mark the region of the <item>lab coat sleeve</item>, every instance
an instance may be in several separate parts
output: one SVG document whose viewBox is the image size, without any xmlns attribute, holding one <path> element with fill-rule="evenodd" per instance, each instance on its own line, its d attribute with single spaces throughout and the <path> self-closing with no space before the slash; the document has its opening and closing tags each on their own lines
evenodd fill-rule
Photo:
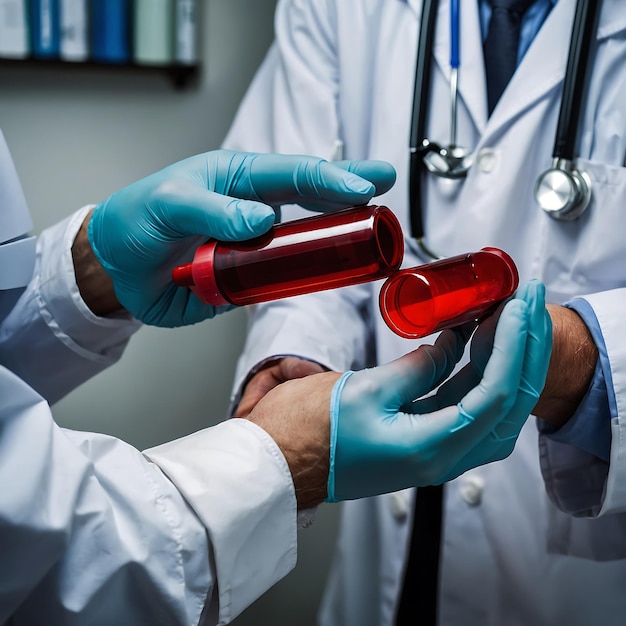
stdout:
<svg viewBox="0 0 626 626">
<path fill-rule="evenodd" d="M 103 435 L 65 430 L 55 425 L 45 400 L 11 372 L 0 367 L 0 551 L 3 560 L 0 570 L 0 623 L 38 625 L 59 623 L 182 625 L 227 623 L 294 565 L 296 545 L 296 503 L 291 478 L 282 454 L 266 433 L 246 420 L 232 420 L 171 443 L 142 453 L 119 440 Z"/>
<path fill-rule="evenodd" d="M 276 38 L 244 97 L 224 144 L 226 148 L 250 151 L 315 155 L 330 160 L 336 155 L 341 133 L 337 108 L 339 84 L 332 9 L 326 7 L 328 1 L 296 2 L 279 2 L 276 9 L 275 28 Z M 318 293 L 255 306 L 251 309 L 247 342 L 238 364 L 231 406 L 237 405 L 243 384 L 255 367 L 271 357 L 293 355 L 315 361 L 330 369 L 340 370 L 372 364 L 371 343 L 372 317 L 368 307 L 372 286 L 366 285 Z M 282 214 L 283 221 L 303 216 L 302 209 L 283 207 Z"/>
<path fill-rule="evenodd" d="M 542 470 L 549 495 L 559 508 L 575 516 L 593 517 L 617 513 L 626 520 L 626 366 L 626 344 L 623 339 L 624 333 L 624 320 L 623 315 L 626 305 L 626 289 L 617 289 L 585 296 L 584 300 L 593 308 L 600 327 L 606 348 L 610 371 L 604 373 L 609 393 L 614 395 L 615 403 L 611 420 L 611 446 L 609 463 L 591 454 L 565 443 L 551 440 L 549 436 L 540 434 L 540 451 Z"/>
<path fill-rule="evenodd" d="M 341 133 L 337 111 L 339 90 L 336 31 L 333 22 L 334 9 L 328 0 L 305 1 L 297 0 L 286 2 L 279 0 L 275 13 L 275 39 L 241 103 L 234 122 L 225 139 L 224 146 L 233 149 L 264 152 L 271 151 L 295 154 L 311 154 L 330 160 L 335 156 Z"/>
<path fill-rule="evenodd" d="M 90 207 L 86 207 L 40 234 L 37 244 L 37 257 L 33 277 L 15 306 L 0 324 L 0 364 L 18 375 L 52 404 L 83 382 L 119 359 L 130 337 L 140 326 L 139 322 L 124 314 L 105 318 L 94 315 L 81 299 L 75 280 L 71 250 L 72 243 Z"/>
<path fill-rule="evenodd" d="M 266 432 L 247 420 L 234 418 L 188 437 L 145 451 L 146 456 L 159 465 L 186 498 L 208 530 L 217 575 L 219 624 L 227 623 L 289 572 L 295 566 L 297 546 L 297 506 L 291 474 L 283 454 Z"/>
</svg>

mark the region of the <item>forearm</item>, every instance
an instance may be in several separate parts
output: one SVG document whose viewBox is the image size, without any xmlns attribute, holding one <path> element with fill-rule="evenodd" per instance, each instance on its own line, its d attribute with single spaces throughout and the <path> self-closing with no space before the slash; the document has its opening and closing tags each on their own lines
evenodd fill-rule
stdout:
<svg viewBox="0 0 626 626">
<path fill-rule="evenodd" d="M 553 323 L 553 346 L 548 375 L 544 389 L 534 410 L 535 415 L 558 427 L 564 425 L 574 413 L 587 392 L 594 373 L 598 357 L 598 351 L 586 325 L 575 311 L 561 306 L 549 305 L 548 309 Z"/>
</svg>

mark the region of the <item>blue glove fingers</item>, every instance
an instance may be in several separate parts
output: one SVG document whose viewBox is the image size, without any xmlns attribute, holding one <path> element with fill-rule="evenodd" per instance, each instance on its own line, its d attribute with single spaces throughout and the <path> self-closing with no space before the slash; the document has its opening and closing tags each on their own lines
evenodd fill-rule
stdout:
<svg viewBox="0 0 626 626">
<path fill-rule="evenodd" d="M 533 406 L 545 378 L 549 356 L 545 343 L 550 343 L 550 324 L 545 309 L 542 285 L 533 282 L 519 290 L 515 298 L 506 304 L 498 321 L 491 351 L 482 376 L 470 367 L 464 367 L 430 408 L 432 412 L 417 415 L 399 412 L 406 401 L 427 390 L 442 373 L 451 370 L 462 352 L 465 339 L 460 333 L 442 333 L 438 346 L 424 347 L 386 366 L 344 375 L 334 388 L 331 403 L 331 473 L 328 486 L 329 501 L 349 499 L 393 491 L 413 485 L 435 484 L 455 477 L 472 467 L 503 458 L 511 453 L 517 437 Z M 451 403 L 452 399 L 470 385 L 474 385 L 456 406 Z M 415 406 L 424 407 L 432 400 L 414 402 Z"/>
<path fill-rule="evenodd" d="M 550 359 L 552 340 L 552 327 L 550 317 L 545 307 L 545 286 L 534 279 L 517 292 L 516 297 L 522 298 L 527 302 L 529 309 L 529 327 L 525 358 L 521 376 L 518 394 L 514 406 L 509 414 L 494 430 L 492 436 L 497 440 L 502 442 L 516 438 L 528 414 L 532 411 L 538 400 L 545 383 Z"/>
<path fill-rule="evenodd" d="M 469 390 L 478 384 L 480 378 L 470 367 L 466 365 L 450 379 L 439 386 L 436 394 L 413 402 L 410 406 L 404 408 L 409 412 L 415 414 L 429 413 L 448 406 L 456 405 Z M 476 328 L 476 323 L 472 321 L 457 327 L 442 332 L 435 344 L 441 339 L 443 334 L 452 332 L 457 334 L 459 343 L 456 345 L 459 352 L 455 355 L 453 367 L 449 368 L 440 379 L 439 383 L 449 376 L 463 355 L 466 345 Z"/>
<path fill-rule="evenodd" d="M 511 440 L 497 445 L 484 440 L 477 443 L 472 451 L 466 455 L 451 469 L 437 478 L 432 484 L 441 484 L 455 479 L 469 470 L 479 466 L 504 459 L 510 455 L 514 447 L 515 441 Z"/>
<path fill-rule="evenodd" d="M 472 389 L 459 403 L 459 423 L 457 428 L 462 430 L 467 424 L 474 422 L 477 427 L 471 429 L 481 436 L 492 430 L 509 412 L 513 407 L 517 397 L 525 357 L 529 322 L 529 314 L 526 302 L 514 298 L 505 306 L 498 322 L 494 339 L 493 350 L 485 368 L 484 375 L 478 386 Z"/>
<path fill-rule="evenodd" d="M 440 482 L 444 482 L 452 479 L 474 466 L 503 459 L 510 455 L 528 415 L 533 409 L 545 381 L 551 353 L 552 331 L 550 316 L 545 308 L 545 287 L 535 280 L 519 288 L 515 297 L 527 302 L 529 310 L 528 338 L 517 398 L 511 410 L 478 445 L 473 448 L 455 467 L 444 475 Z"/>
<path fill-rule="evenodd" d="M 395 170 L 389 163 L 382 161 L 334 161 L 331 165 L 351 172 L 372 183 L 376 187 L 371 196 L 377 196 L 383 193 L 393 186 L 396 177 Z M 338 201 L 331 201 L 331 199 L 325 199 L 324 201 L 306 200 L 297 200 L 299 204 L 311 211 L 326 212 L 360 204 L 367 204 L 372 198 L 353 199 L 348 205 L 342 196 Z"/>
<path fill-rule="evenodd" d="M 522 375 L 522 381 L 521 390 L 531 396 L 536 403 L 543 389 L 548 370 L 552 346 L 552 322 L 545 305 L 545 286 L 537 281 L 531 281 L 528 286 L 532 299 L 529 298 L 530 308 L 529 343 L 527 350 L 527 358 Z"/>
<path fill-rule="evenodd" d="M 374 197 L 380 195 L 386 192 L 394 185 L 396 178 L 396 172 L 392 165 L 384 161 L 375 160 L 355 161 L 344 160 L 342 161 L 333 161 L 334 165 L 353 173 L 371 182 L 375 187 Z"/>
<path fill-rule="evenodd" d="M 375 186 L 369 181 L 329 162 L 314 157 L 283 155 L 256 155 L 250 167 L 250 176 L 249 183 L 260 200 L 272 205 L 291 203 L 297 203 L 312 210 L 327 211 L 345 207 L 367 204 L 376 192 Z M 240 189 L 232 195 L 241 196 Z"/>
<path fill-rule="evenodd" d="M 522 372 L 525 355 L 529 321 L 529 314 L 526 303 L 521 300 L 512 300 L 506 304 L 498 322 L 491 355 L 485 368 L 483 378 L 459 403 L 456 423 L 451 431 L 456 433 L 455 446 L 462 454 L 453 464 L 442 472 L 433 482 L 437 484 L 453 479 L 469 469 L 504 457 L 511 451 L 514 441 L 504 443 L 492 435 L 494 428 L 507 419 L 510 407 L 514 405 Z M 477 374 L 470 363 L 463 369 L 463 375 L 469 379 Z M 524 419 L 517 427 L 517 433 L 521 429 Z"/>
<path fill-rule="evenodd" d="M 401 409 L 412 412 L 412 401 L 429 392 L 450 374 L 462 356 L 467 338 L 463 334 L 448 330 L 442 332 L 433 345 L 423 345 L 415 350 L 392 362 L 357 374 L 358 378 L 362 375 L 367 377 L 369 386 L 375 384 L 380 390 L 380 396 L 383 402 L 387 403 L 394 413 Z"/>
<path fill-rule="evenodd" d="M 432 412 L 450 406 L 456 406 L 466 394 L 480 383 L 481 377 L 476 371 L 472 364 L 468 363 L 458 372 L 451 378 L 443 383 L 437 390 L 436 394 L 419 400 L 413 403 L 411 412 L 422 414 Z"/>
<path fill-rule="evenodd" d="M 165 234 L 181 239 L 196 235 L 200 235 L 225 241 L 249 239 L 263 234 L 273 226 L 275 219 L 274 210 L 269 206 L 256 201 L 237 199 L 208 190 L 192 181 L 178 180 L 161 185 L 159 200 L 162 216 L 155 229 L 155 238 L 162 238 Z"/>
</svg>

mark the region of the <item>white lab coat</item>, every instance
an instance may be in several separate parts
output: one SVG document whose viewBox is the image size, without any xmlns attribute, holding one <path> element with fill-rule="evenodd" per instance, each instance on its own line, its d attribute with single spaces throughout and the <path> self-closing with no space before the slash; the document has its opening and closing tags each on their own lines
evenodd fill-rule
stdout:
<svg viewBox="0 0 626 626">
<path fill-rule="evenodd" d="M 0 324 L 0 624 L 23 625 L 91 624 L 184 625 L 227 623 L 296 565 L 296 503 L 291 475 L 281 452 L 265 431 L 245 420 L 234 419 L 142 453 L 112 436 L 66 430 L 54 423 L 49 404 L 118 359 L 138 323 L 128 318 L 98 318 L 83 304 L 75 284 L 70 246 L 87 212 L 85 208 L 39 237 L 34 276 L 18 302 Z M 14 295 L 4 291 L 0 299 Z"/>
<path fill-rule="evenodd" d="M 575 0 L 559 0 L 535 39 L 489 120 L 477 2 L 462 2 L 458 144 L 475 148 L 476 160 L 465 181 L 453 182 L 427 177 L 424 205 L 427 244 L 442 255 L 454 255 L 492 245 L 506 249 L 517 262 L 522 282 L 534 276 L 546 283 L 549 301 L 559 303 L 583 295 L 596 311 L 612 368 L 607 377 L 616 394 L 610 467 L 569 447 L 541 440 L 546 486 L 542 481 L 536 425 L 529 420 L 511 457 L 502 462 L 474 469 L 446 486 L 439 619 L 440 626 L 624 624 L 625 616 L 626 536 L 623 512 L 626 506 L 626 423 L 626 347 L 623 312 L 626 308 L 626 168 L 626 12 L 621 0 L 605 0 L 597 34 L 598 52 L 584 109 L 578 163 L 592 178 L 593 200 L 588 212 L 575 223 L 559 223 L 544 214 L 533 201 L 533 187 L 538 174 L 550 165 Z M 376 202 L 393 208 L 408 232 L 408 149 L 420 0 L 278 0 L 275 41 L 243 101 L 224 145 L 239 149 L 314 154 L 331 159 L 341 143 L 345 159 L 385 159 L 397 166 L 397 184 Z M 234 385 L 234 403 L 247 374 L 260 362 L 273 355 L 297 354 L 338 370 L 391 360 L 416 345 L 392 335 L 377 310 L 378 283 L 257 306 L 251 312 L 249 335 Z M 323 625 L 383 625 L 392 624 L 407 551 L 412 491 L 344 504 L 337 550 L 321 614 Z M 441 0 L 436 34 L 428 138 L 445 144 L 449 136 L 449 1 Z M 408 239 L 404 267 L 422 263 L 413 242 Z M 546 487 L 563 510 L 585 516 L 612 513 L 591 520 L 562 513 L 546 495 Z"/>
</svg>

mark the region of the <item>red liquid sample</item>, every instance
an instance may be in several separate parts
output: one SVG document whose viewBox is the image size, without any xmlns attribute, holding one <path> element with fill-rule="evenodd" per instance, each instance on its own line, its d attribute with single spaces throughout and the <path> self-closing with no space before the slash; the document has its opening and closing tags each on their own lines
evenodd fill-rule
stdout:
<svg viewBox="0 0 626 626">
<path fill-rule="evenodd" d="M 396 217 L 387 207 L 374 205 L 356 207 L 328 214 L 314 216 L 277 225 L 262 237 L 243 242 L 210 242 L 198 248 L 192 262 L 174 269 L 172 277 L 176 284 L 189 286 L 203 302 L 215 305 L 228 304 L 245 305 L 366 282 L 390 276 L 400 266 L 404 251 L 404 241 L 401 227 Z"/>
<path fill-rule="evenodd" d="M 399 271 L 385 282 L 381 290 L 379 301 L 381 313 L 389 328 L 401 337 L 414 339 L 482 317 L 493 307 L 513 294 L 519 283 L 519 276 L 513 260 L 504 252 L 496 248 L 484 248 L 479 252 L 462 255 Z"/>
</svg>

